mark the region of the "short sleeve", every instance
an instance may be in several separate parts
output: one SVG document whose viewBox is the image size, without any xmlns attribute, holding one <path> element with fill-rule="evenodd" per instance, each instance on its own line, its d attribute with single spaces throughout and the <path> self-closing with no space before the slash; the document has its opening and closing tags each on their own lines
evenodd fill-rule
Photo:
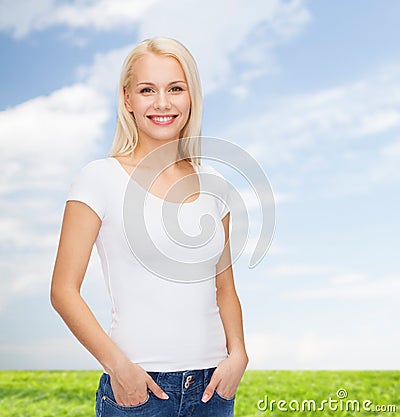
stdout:
<svg viewBox="0 0 400 417">
<path fill-rule="evenodd" d="M 216 196 L 220 219 L 223 219 L 230 210 L 230 190 L 228 181 L 225 178 L 220 172 L 210 165 L 207 165 L 206 171 L 212 174 L 217 176 L 215 184 L 215 188 L 218 192 L 217 196 Z"/>
<path fill-rule="evenodd" d="M 79 201 L 84 203 L 90 207 L 98 216 L 102 221 L 105 214 L 105 194 L 102 185 L 100 167 L 98 161 L 92 161 L 81 169 L 74 179 L 69 190 L 66 201 Z"/>
<path fill-rule="evenodd" d="M 221 178 L 224 180 L 223 185 L 221 188 L 221 192 L 220 209 L 220 218 L 223 219 L 226 215 L 226 214 L 230 212 L 230 201 L 229 199 L 230 195 L 229 190 L 229 186 L 225 178 L 223 177 Z"/>
</svg>

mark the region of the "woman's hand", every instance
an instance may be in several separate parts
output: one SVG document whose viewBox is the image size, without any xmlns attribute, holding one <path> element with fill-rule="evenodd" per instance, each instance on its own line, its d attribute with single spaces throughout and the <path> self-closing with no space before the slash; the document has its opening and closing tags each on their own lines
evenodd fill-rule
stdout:
<svg viewBox="0 0 400 417">
<path fill-rule="evenodd" d="M 145 370 L 138 365 L 130 361 L 127 361 L 122 364 L 110 374 L 110 380 L 112 389 L 114 394 L 115 400 L 119 405 L 128 406 L 134 406 L 146 401 L 148 394 L 147 390 L 150 389 L 159 399 L 169 399 L 168 395 L 162 390 Z"/>
<path fill-rule="evenodd" d="M 248 363 L 248 358 L 245 352 L 241 351 L 242 352 L 231 352 L 231 354 L 218 365 L 213 374 L 210 381 L 205 390 L 202 397 L 202 401 L 206 402 L 214 395 L 214 391 L 217 390 L 218 394 L 225 398 L 233 398 L 236 392 L 238 386 L 246 368 Z"/>
</svg>

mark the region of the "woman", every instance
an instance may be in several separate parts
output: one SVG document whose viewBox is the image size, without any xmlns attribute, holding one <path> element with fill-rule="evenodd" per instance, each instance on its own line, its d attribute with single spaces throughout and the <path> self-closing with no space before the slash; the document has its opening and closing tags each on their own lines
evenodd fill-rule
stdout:
<svg viewBox="0 0 400 417">
<path fill-rule="evenodd" d="M 72 185 L 67 200 L 52 281 L 51 302 L 75 336 L 99 362 L 105 371 L 100 380 L 96 398 L 96 416 L 232 416 L 235 394 L 248 362 L 244 343 L 241 308 L 235 289 L 229 249 L 229 226 L 230 214 L 220 200 L 202 194 L 202 176 L 207 173 L 223 178 L 213 167 L 199 165 L 201 109 L 201 90 L 196 63 L 187 49 L 174 39 L 155 38 L 139 43 L 125 60 L 120 80 L 117 127 L 109 157 L 91 162 L 82 169 Z M 175 264 L 177 273 L 182 259 L 192 258 L 193 281 L 177 279 L 167 273 L 162 277 L 153 269 L 163 255 L 156 259 L 139 259 L 133 248 L 133 240 L 142 247 L 145 242 L 135 235 L 135 225 L 128 234 L 126 198 L 127 189 L 133 186 L 138 200 L 143 188 L 139 179 L 154 179 L 148 192 L 151 221 L 155 234 L 151 237 L 177 256 Z M 172 209 L 178 204 L 188 225 L 198 224 L 195 218 L 207 212 L 217 219 L 214 237 L 196 248 L 167 242 L 161 232 L 163 219 L 160 208 L 165 204 Z M 97 247 L 112 303 L 112 322 L 109 334 L 104 331 L 81 296 L 80 290 L 94 242 Z M 215 256 L 200 264 L 193 261 L 193 254 L 199 257 L 210 255 L 211 250 Z M 171 200 L 170 187 L 176 197 Z M 138 217 L 133 222 L 139 224 L 142 219 Z M 147 210 L 141 217 L 149 216 Z"/>
</svg>

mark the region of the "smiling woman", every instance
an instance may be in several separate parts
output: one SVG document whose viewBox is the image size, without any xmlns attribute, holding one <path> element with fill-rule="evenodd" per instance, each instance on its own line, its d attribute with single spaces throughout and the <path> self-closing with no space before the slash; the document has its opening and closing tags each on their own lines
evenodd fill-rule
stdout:
<svg viewBox="0 0 400 417">
<path fill-rule="evenodd" d="M 124 88 L 125 107 L 134 117 L 139 135 L 143 141 L 178 139 L 188 120 L 191 106 L 189 92 L 182 67 L 175 58 L 167 56 L 158 56 L 154 54 L 148 54 L 137 60 L 134 66 L 134 71 L 129 88 Z M 142 81 L 147 79 L 154 81 Z"/>
<path fill-rule="evenodd" d="M 137 145 L 139 135 L 136 114 L 133 110 L 131 100 L 140 99 L 139 103 L 149 106 L 151 102 L 169 106 L 174 103 L 181 103 L 183 96 L 185 103 L 184 107 L 190 114 L 185 123 L 180 124 L 181 130 L 178 137 L 191 138 L 177 145 L 181 156 L 187 157 L 194 162 L 199 162 L 198 158 L 189 156 L 199 154 L 201 128 L 202 106 L 201 84 L 195 60 L 188 50 L 180 43 L 167 38 L 158 38 L 140 43 L 126 58 L 121 73 L 118 94 L 118 117 L 114 139 L 110 152 L 110 156 L 123 156 L 130 155 Z M 161 113 L 164 117 L 167 112 L 165 108 Z M 188 103 L 185 101 L 189 99 L 189 109 L 186 109 Z M 164 71 L 168 71 L 168 76 L 164 75 Z M 152 113 L 155 117 L 161 114 Z"/>
<path fill-rule="evenodd" d="M 229 243 L 229 209 L 224 202 L 227 198 L 222 175 L 209 166 L 201 166 L 199 160 L 201 108 L 201 88 L 195 61 L 187 49 L 174 39 L 157 38 L 140 43 L 125 60 L 120 81 L 118 118 L 114 140 L 109 157 L 93 161 L 83 168 L 72 184 L 67 200 L 57 256 L 53 274 L 51 294 L 52 304 L 78 339 L 102 365 L 104 371 L 99 383 L 96 399 L 96 416 L 155 416 L 172 417 L 181 415 L 229 417 L 233 415 L 235 394 L 248 362 L 244 342 L 241 308 L 234 284 Z M 97 247 L 112 304 L 112 323 L 108 335 L 101 327 L 80 294 L 81 287 L 94 243 Z M 203 194 L 202 174 L 213 174 L 220 182 L 219 195 Z M 184 238 L 169 235 L 175 223 L 182 224 Z M 172 268 L 164 268 L 162 277 L 153 270 L 172 259 Z M 202 221 L 204 216 L 213 219 L 215 227 L 209 230 Z M 190 273 L 179 279 L 182 266 L 190 266 Z M 142 191 L 154 196 L 141 205 Z M 142 259 L 133 248 L 132 242 L 144 250 Z M 140 227 L 144 218 L 150 226 L 143 232 Z M 164 249 L 153 257 L 153 246 Z M 176 208 L 181 208 L 179 222 L 174 215 Z M 126 206 L 133 189 L 133 204 Z"/>
</svg>

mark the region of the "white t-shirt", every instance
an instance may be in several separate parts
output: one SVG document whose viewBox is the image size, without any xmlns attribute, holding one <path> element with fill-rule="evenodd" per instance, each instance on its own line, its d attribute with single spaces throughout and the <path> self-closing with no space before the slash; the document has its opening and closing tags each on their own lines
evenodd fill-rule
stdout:
<svg viewBox="0 0 400 417">
<path fill-rule="evenodd" d="M 222 175 L 211 166 L 192 164 L 198 176 L 200 187 L 200 195 L 195 201 L 182 204 L 165 201 L 149 192 L 143 204 L 144 189 L 132 179 L 116 159 L 110 157 L 93 161 L 83 167 L 71 185 L 67 200 L 75 200 L 83 202 L 93 209 L 102 221 L 96 241 L 96 245 L 101 261 L 102 269 L 112 304 L 112 322 L 108 334 L 130 360 L 141 366 L 147 371 L 165 372 L 207 368 L 217 366 L 227 355 L 225 334 L 216 301 L 215 268 L 224 246 L 224 231 L 221 219 L 228 213 L 228 188 Z M 176 228 L 170 228 L 168 218 L 174 224 Z M 206 237 L 200 234 L 206 230 Z"/>
</svg>

